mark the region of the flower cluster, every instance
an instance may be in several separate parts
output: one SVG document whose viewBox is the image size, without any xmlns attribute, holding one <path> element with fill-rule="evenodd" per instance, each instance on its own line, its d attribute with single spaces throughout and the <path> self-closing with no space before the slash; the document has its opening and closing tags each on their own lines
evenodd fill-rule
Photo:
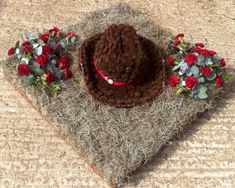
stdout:
<svg viewBox="0 0 235 188">
<path fill-rule="evenodd" d="M 218 57 L 215 51 L 206 49 L 204 43 L 194 43 L 190 42 L 186 43 L 184 40 L 184 33 L 179 33 L 175 38 L 175 39 L 171 41 L 170 45 L 172 52 L 168 59 L 168 63 L 172 68 L 172 75 L 168 79 L 168 85 L 176 88 L 176 94 L 186 93 L 190 93 L 192 97 L 199 99 L 206 99 L 208 96 L 207 91 L 208 87 L 212 86 L 221 87 L 223 84 L 227 76 L 225 70 L 225 62 L 224 58 Z"/>
<path fill-rule="evenodd" d="M 45 90 L 56 92 L 61 90 L 64 84 L 63 81 L 73 76 L 70 66 L 70 61 L 68 55 L 68 49 L 74 48 L 77 40 L 77 38 L 74 32 L 69 32 L 64 34 L 59 28 L 55 27 L 42 34 L 38 33 L 38 34 L 29 33 L 24 41 L 20 44 L 19 40 L 14 47 L 10 48 L 7 52 L 8 56 L 13 56 L 19 60 L 17 67 L 17 71 L 20 76 L 23 82 L 26 86 L 34 84 L 40 87 Z"/>
</svg>

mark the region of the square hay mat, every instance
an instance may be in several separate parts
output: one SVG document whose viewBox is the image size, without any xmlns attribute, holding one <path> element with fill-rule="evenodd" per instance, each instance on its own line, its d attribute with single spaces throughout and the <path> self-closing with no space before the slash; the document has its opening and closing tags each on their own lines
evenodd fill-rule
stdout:
<svg viewBox="0 0 235 188">
<path fill-rule="evenodd" d="M 188 97 L 175 97 L 168 88 L 152 103 L 126 109 L 107 106 L 96 103 L 88 93 L 82 75 L 78 70 L 79 60 L 76 53 L 72 54 L 74 61 L 72 67 L 74 73 L 74 77 L 66 82 L 68 89 L 56 96 L 50 98 L 44 93 L 33 86 L 26 88 L 23 87 L 20 81 L 15 75 L 15 59 L 8 59 L 2 62 L 4 76 L 25 98 L 31 105 L 39 111 L 42 115 L 74 148 L 85 161 L 107 182 L 114 187 L 122 186 L 124 181 L 138 168 L 152 158 L 166 142 L 197 118 L 199 114 L 214 108 L 214 102 L 220 92 L 219 90 L 214 92 L 208 100 L 195 100 Z M 161 45 L 166 50 L 165 42 L 167 37 L 171 37 L 171 32 L 159 26 L 147 17 L 125 5 L 116 5 L 104 10 L 100 10 L 90 14 L 80 22 L 64 29 L 73 30 L 78 34 L 81 42 L 94 34 L 101 32 L 109 25 L 113 23 L 127 23 L 135 27 L 138 33 Z"/>
</svg>

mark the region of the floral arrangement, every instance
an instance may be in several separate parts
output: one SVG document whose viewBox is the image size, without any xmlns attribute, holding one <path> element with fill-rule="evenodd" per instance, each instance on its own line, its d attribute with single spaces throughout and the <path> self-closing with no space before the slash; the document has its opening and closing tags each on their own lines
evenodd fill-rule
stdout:
<svg viewBox="0 0 235 188">
<path fill-rule="evenodd" d="M 225 71 L 225 62 L 224 58 L 220 58 L 215 51 L 206 49 L 204 43 L 197 43 L 189 42 L 185 42 L 183 33 L 179 33 L 170 43 L 170 55 L 167 62 L 171 67 L 172 71 L 172 75 L 168 78 L 168 85 L 175 88 L 175 93 L 178 95 L 182 93 L 189 94 L 193 97 L 197 99 L 204 99 L 208 98 L 208 88 L 221 87 L 226 80 L 230 79 L 231 75 Z"/>
<path fill-rule="evenodd" d="M 68 50 L 72 50 L 76 44 L 77 38 L 74 32 L 63 33 L 59 28 L 55 27 L 47 31 L 42 34 L 38 32 L 37 34 L 29 33 L 26 37 L 21 44 L 19 41 L 16 42 L 15 47 L 10 48 L 7 52 L 8 56 L 13 56 L 19 60 L 17 63 L 17 73 L 22 79 L 24 85 L 27 86 L 33 84 L 45 91 L 54 93 L 60 91 L 65 85 L 63 81 L 67 79 L 72 77 L 72 72 L 70 68 L 70 60 L 68 56 Z"/>
</svg>

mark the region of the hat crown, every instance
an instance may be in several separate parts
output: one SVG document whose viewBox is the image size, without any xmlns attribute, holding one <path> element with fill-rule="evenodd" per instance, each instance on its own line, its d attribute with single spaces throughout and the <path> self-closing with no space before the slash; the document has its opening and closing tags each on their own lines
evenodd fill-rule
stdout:
<svg viewBox="0 0 235 188">
<path fill-rule="evenodd" d="M 100 70 L 107 76 L 113 80 L 118 81 L 125 82 L 129 82 L 145 74 L 148 68 L 148 60 L 143 49 L 142 44 L 135 30 L 132 26 L 125 24 L 118 24 L 120 25 L 113 24 L 106 30 L 104 32 L 97 43 L 95 47 L 95 59 Z"/>
</svg>

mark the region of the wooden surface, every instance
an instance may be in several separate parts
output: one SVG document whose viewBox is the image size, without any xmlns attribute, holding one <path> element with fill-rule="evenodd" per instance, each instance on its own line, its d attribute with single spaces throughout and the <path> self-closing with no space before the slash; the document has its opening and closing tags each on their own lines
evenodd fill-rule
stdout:
<svg viewBox="0 0 235 188">
<path fill-rule="evenodd" d="M 167 0 L 150 0 L 146 1 L 138 0 L 121 1 L 95 0 L 72 1 L 60 0 L 27 0 L 20 2 L 16 0 L 0 0 L 0 23 L 1 27 L 0 34 L 0 59 L 4 58 L 7 49 L 13 45 L 15 41 L 19 39 L 20 35 L 37 28 L 57 26 L 61 27 L 79 21 L 83 15 L 97 9 L 104 8 L 115 2 L 128 2 L 132 7 L 136 8 L 153 19 L 158 24 L 171 29 L 174 33 L 183 32 L 187 35 L 192 34 L 196 40 L 202 41 L 206 36 L 212 49 L 218 51 L 220 55 L 225 57 L 230 67 L 235 67 L 235 45 L 234 41 L 235 31 L 235 2 L 231 0 L 188 0 L 173 1 Z M 41 117 L 36 111 L 31 108 L 7 82 L 3 80 L 2 72 L 0 70 L 0 187 L 20 187 L 24 188 L 31 187 L 93 187 L 98 188 L 107 187 L 77 155 L 75 151 L 59 137 Z M 131 178 L 127 187 L 142 187 L 146 188 L 159 187 L 235 187 L 235 94 L 229 97 L 226 104 L 219 104 L 219 108 L 208 117 L 202 118 L 187 129 L 182 137 L 164 148 L 154 160 L 143 167 Z"/>
</svg>

